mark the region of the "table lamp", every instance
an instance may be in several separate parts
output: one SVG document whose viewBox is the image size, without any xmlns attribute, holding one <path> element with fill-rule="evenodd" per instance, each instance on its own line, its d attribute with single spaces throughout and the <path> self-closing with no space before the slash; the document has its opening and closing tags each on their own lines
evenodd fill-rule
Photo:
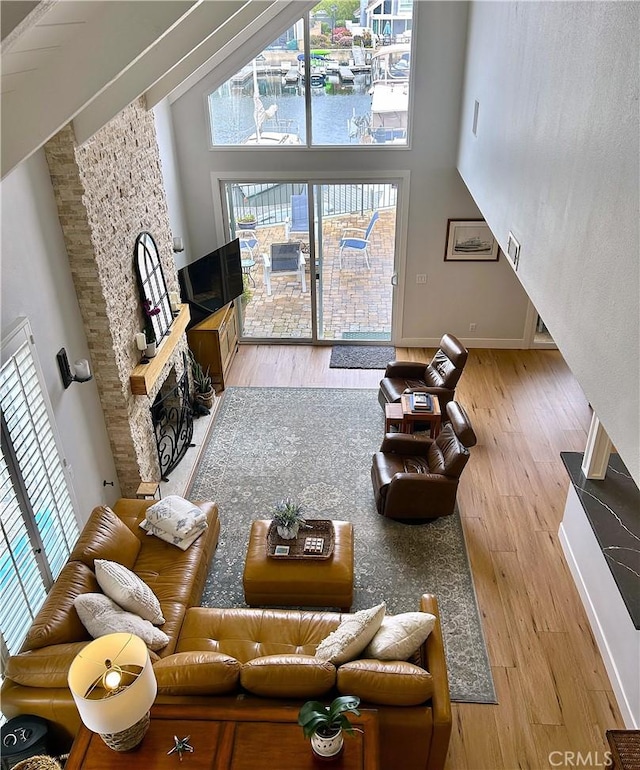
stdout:
<svg viewBox="0 0 640 770">
<path fill-rule="evenodd" d="M 69 669 L 68 683 L 82 721 L 90 730 L 99 733 L 106 745 L 117 751 L 128 751 L 136 747 L 142 740 L 149 725 L 149 710 L 157 695 L 157 685 L 147 647 L 141 638 L 129 633 L 113 633 L 98 638 L 89 644 L 76 656 Z"/>
</svg>

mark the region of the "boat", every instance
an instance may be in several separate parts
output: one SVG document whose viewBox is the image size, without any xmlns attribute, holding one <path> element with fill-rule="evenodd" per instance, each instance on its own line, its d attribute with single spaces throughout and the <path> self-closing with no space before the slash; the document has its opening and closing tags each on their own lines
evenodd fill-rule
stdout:
<svg viewBox="0 0 640 770">
<path fill-rule="evenodd" d="M 327 80 L 326 63 L 327 60 L 325 54 L 311 52 L 310 56 L 311 66 L 309 76 L 310 87 L 320 87 L 324 86 Z M 297 55 L 298 65 L 298 74 L 304 85 L 306 63 L 306 58 L 304 53 Z"/>
<path fill-rule="evenodd" d="M 478 237 L 471 237 L 463 241 L 455 242 L 453 250 L 454 252 L 477 253 L 491 252 L 493 245 L 491 241 L 483 241 Z"/>
<path fill-rule="evenodd" d="M 372 99 L 371 108 L 370 139 L 377 143 L 389 143 L 406 144 L 407 134 L 409 99 L 409 85 L 411 44 L 397 44 L 383 47 L 371 56 L 371 69 L 372 85 L 370 91 Z"/>
<path fill-rule="evenodd" d="M 276 118 L 278 107 L 275 103 L 265 108 L 259 94 L 257 75 L 256 60 L 253 60 L 253 92 L 254 110 L 253 114 L 255 130 L 243 143 L 244 146 L 267 146 L 300 145 L 302 141 L 296 129 L 295 122 L 290 120 L 280 121 Z"/>
</svg>

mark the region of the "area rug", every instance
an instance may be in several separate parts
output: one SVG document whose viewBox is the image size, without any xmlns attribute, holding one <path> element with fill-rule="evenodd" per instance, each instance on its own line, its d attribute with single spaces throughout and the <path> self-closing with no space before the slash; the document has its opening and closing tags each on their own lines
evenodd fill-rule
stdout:
<svg viewBox="0 0 640 770">
<path fill-rule="evenodd" d="M 220 541 L 207 578 L 202 601 L 203 606 L 244 607 L 242 575 L 250 525 L 253 519 L 268 518 L 274 503 L 288 496 L 304 504 L 309 518 L 343 519 L 353 522 L 355 534 L 355 576 L 353 612 L 386 601 L 389 614 L 418 610 L 421 593 L 435 593 L 439 603 L 453 701 L 492 703 L 496 701 L 461 524 L 457 514 L 410 527 L 377 515 L 370 478 L 371 455 L 379 448 L 385 421 L 374 389 L 263 388 L 227 388 L 187 494 L 192 499 L 217 501 L 221 520 Z"/>
<path fill-rule="evenodd" d="M 357 369 L 385 369 L 388 362 L 393 360 L 395 355 L 395 348 L 392 346 L 362 346 L 336 345 L 332 347 L 329 368 Z"/>
</svg>

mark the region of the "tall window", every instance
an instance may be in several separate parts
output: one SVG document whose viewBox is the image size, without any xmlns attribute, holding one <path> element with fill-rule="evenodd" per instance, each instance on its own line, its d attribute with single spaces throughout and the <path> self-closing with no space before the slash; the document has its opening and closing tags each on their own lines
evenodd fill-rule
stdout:
<svg viewBox="0 0 640 770">
<path fill-rule="evenodd" d="M 322 0 L 305 19 L 300 20 L 208 97 L 211 143 L 213 147 L 228 146 L 291 148 L 303 146 L 354 146 L 407 145 L 408 139 L 411 48 L 412 1 L 404 0 L 400 3 L 383 0 L 377 5 L 366 7 L 366 26 L 356 25 L 352 19 L 359 6 L 357 2 L 337 4 Z"/>
<path fill-rule="evenodd" d="M 0 631 L 2 635 L 2 660 L 19 651 L 30 623 L 44 601 L 46 593 L 61 570 L 78 536 L 78 527 L 63 461 L 58 449 L 50 407 L 43 388 L 30 328 L 26 320 L 7 340 L 3 340 L 0 376 L 0 394 L 2 449 L 0 458 L 0 590 L 4 600 L 0 604 Z"/>
</svg>

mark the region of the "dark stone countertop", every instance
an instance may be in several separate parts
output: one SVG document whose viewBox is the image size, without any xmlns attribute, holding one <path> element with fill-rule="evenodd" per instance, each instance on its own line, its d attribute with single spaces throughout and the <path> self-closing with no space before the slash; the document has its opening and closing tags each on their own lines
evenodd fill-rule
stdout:
<svg viewBox="0 0 640 770">
<path fill-rule="evenodd" d="M 579 498 L 636 629 L 640 629 L 640 492 L 618 454 L 611 454 L 606 477 L 602 480 L 587 480 L 581 470 L 583 454 L 576 452 L 562 452 L 561 456 Z"/>
</svg>

